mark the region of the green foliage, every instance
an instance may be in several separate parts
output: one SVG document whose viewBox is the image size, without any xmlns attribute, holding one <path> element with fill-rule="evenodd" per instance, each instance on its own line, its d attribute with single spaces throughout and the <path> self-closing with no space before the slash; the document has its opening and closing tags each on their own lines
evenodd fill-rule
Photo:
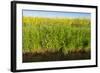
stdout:
<svg viewBox="0 0 100 73">
<path fill-rule="evenodd" d="M 31 17 L 23 17 L 23 25 L 22 29 L 23 33 L 22 39 L 23 38 L 22 42 L 23 40 L 23 52 L 43 52 L 48 51 L 53 52 L 60 51 L 58 50 L 62 49 L 64 54 L 66 54 L 70 51 L 85 50 L 90 50 L 90 40 L 91 36 L 90 25 L 90 20 L 88 19 L 79 19 L 63 18 L 47 18 Z"/>
</svg>

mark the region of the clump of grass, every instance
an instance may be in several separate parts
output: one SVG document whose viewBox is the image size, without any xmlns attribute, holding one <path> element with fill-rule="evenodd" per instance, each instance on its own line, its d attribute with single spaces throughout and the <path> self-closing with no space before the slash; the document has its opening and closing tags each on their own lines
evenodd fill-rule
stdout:
<svg viewBox="0 0 100 73">
<path fill-rule="evenodd" d="M 23 31 L 22 38 L 23 38 L 22 40 L 23 44 L 22 42 L 23 48 L 23 53 L 28 52 L 36 53 L 35 52 L 41 53 L 39 52 L 45 53 L 45 51 L 54 52 L 60 51 L 62 48 L 62 52 L 65 54 L 67 54 L 69 52 L 73 52 L 81 50 L 89 51 L 90 49 L 90 41 L 91 37 L 90 34 L 91 36 L 90 27 L 90 20 L 88 19 L 84 19 L 76 18 L 78 19 L 74 18 L 75 19 L 67 18 L 51 18 L 29 17 L 23 17 L 23 22 L 22 33 Z"/>
</svg>

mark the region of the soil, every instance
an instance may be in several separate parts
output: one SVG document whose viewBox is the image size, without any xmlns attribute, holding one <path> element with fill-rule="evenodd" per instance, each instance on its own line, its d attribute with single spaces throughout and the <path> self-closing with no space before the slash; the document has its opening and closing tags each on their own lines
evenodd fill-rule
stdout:
<svg viewBox="0 0 100 73">
<path fill-rule="evenodd" d="M 78 52 L 71 52 L 65 55 L 61 52 L 53 52 L 55 53 L 51 52 L 45 52 L 44 54 L 42 53 L 23 53 L 23 61 L 24 63 L 29 62 L 43 62 L 47 61 L 45 62 L 50 61 L 61 61 L 74 60 L 82 60 L 91 59 L 91 55 L 90 51 L 86 52 L 85 51 L 82 51 Z"/>
</svg>

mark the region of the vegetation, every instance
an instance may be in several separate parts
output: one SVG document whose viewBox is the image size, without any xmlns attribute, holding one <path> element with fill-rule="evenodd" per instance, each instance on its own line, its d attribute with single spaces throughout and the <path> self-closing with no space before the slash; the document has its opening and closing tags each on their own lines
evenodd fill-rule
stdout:
<svg viewBox="0 0 100 73">
<path fill-rule="evenodd" d="M 22 37 L 23 53 L 25 54 L 26 53 L 38 53 L 45 54 L 47 52 L 53 53 L 61 51 L 64 55 L 66 55 L 70 53 L 71 52 L 78 52 L 82 51 L 89 52 L 91 47 L 90 46 L 91 32 L 90 23 L 90 19 L 80 18 L 53 18 L 37 17 L 25 17 L 24 15 L 23 19 L 22 32 L 23 32 Z"/>
</svg>

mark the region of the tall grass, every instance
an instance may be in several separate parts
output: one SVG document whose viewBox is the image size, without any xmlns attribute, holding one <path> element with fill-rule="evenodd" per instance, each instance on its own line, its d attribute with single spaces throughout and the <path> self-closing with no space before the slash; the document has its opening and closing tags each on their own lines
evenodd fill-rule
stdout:
<svg viewBox="0 0 100 73">
<path fill-rule="evenodd" d="M 23 23 L 22 32 L 23 32 L 22 36 L 23 40 L 22 38 L 23 51 L 24 53 L 26 52 L 30 52 L 35 53 L 33 52 L 41 53 L 39 52 L 45 53 L 46 51 L 53 52 L 60 51 L 58 50 L 62 49 L 63 53 L 66 54 L 69 52 L 72 52 L 82 50 L 89 51 L 90 49 L 91 30 L 90 29 L 90 21 L 89 19 L 75 18 L 51 18 L 35 17 L 23 17 Z"/>
</svg>

